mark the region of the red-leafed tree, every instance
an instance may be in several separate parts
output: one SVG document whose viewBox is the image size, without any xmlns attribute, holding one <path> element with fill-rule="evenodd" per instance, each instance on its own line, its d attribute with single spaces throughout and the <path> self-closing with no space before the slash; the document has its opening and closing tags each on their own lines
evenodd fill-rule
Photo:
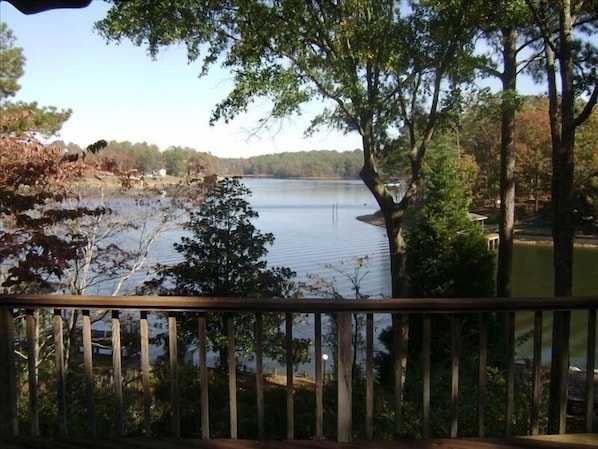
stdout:
<svg viewBox="0 0 598 449">
<path fill-rule="evenodd" d="M 516 151 L 517 155 L 516 168 L 516 182 L 520 195 L 525 195 L 534 200 L 534 211 L 538 212 L 540 196 L 549 197 L 550 191 L 551 151 L 550 126 L 546 112 L 547 104 L 544 98 L 529 99 L 519 113 L 517 120 L 518 128 L 516 139 Z"/>
</svg>

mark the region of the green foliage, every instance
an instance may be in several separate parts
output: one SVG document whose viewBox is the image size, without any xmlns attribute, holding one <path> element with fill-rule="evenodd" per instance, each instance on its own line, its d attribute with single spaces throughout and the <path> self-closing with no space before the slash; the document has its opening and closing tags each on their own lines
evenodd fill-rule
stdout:
<svg viewBox="0 0 598 449">
<path fill-rule="evenodd" d="M 446 154 L 434 158 L 424 171 L 423 206 L 406 235 L 408 250 L 407 270 L 409 278 L 409 293 L 411 297 L 431 298 L 456 297 L 491 297 L 494 293 L 494 256 L 489 250 L 479 224 L 472 222 L 468 215 L 470 200 L 464 191 L 463 172 L 458 169 L 457 160 Z M 433 364 L 431 375 L 432 400 L 431 437 L 447 437 L 450 420 L 450 391 L 446 387 L 450 382 L 450 353 L 449 336 L 453 319 L 459 319 L 457 328 L 460 336 L 461 383 L 460 410 L 468 410 L 476 406 L 469 399 L 477 397 L 475 392 L 465 393 L 470 388 L 475 389 L 478 331 L 478 320 L 476 315 L 462 315 L 457 317 L 449 316 L 430 316 L 433 346 L 431 359 Z M 416 417 L 421 416 L 423 315 L 411 314 L 409 318 L 409 344 L 405 399 L 414 408 Z M 390 328 L 381 333 L 380 339 L 387 350 L 379 352 L 376 356 L 379 380 L 383 385 L 392 386 L 394 382 L 391 366 L 392 342 L 392 332 Z M 502 325 L 492 316 L 489 325 L 489 334 L 495 336 L 502 332 Z M 475 424 L 475 414 L 464 414 L 464 418 L 470 421 L 463 427 L 474 434 Z M 406 416 L 406 428 L 419 429 L 411 416 Z M 501 354 L 500 348 L 495 347 L 491 354 Z M 420 437 L 419 430 L 415 432 L 409 437 Z M 488 389 L 500 388 L 496 385 L 489 384 Z M 498 338 L 491 344 L 500 346 Z M 501 360 L 490 360 L 492 366 Z"/>
<path fill-rule="evenodd" d="M 258 216 L 245 198 L 250 192 L 237 178 L 227 178 L 210 188 L 198 210 L 193 212 L 185 228 L 191 232 L 191 237 L 183 237 L 180 242 L 175 244 L 175 248 L 185 259 L 172 267 L 157 266 L 159 277 L 147 283 L 143 291 L 169 295 L 257 298 L 288 297 L 294 293 L 295 286 L 291 279 L 296 274 L 286 267 L 267 268 L 267 248 L 274 240 L 273 234 L 261 233 L 250 221 Z M 255 353 L 255 340 L 254 335 L 255 317 L 246 315 L 234 315 L 234 322 L 237 354 L 248 357 Z M 221 367 L 226 360 L 227 343 L 227 315 L 213 314 L 208 319 L 208 334 L 212 349 L 220 355 Z M 272 314 L 264 317 L 265 351 L 277 360 L 285 354 L 278 349 L 284 340 L 280 328 L 285 315 Z M 181 338 L 186 345 L 195 339 L 197 324 L 195 317 L 188 314 L 181 314 Z M 296 363 L 305 360 L 308 341 L 296 340 Z"/>
<path fill-rule="evenodd" d="M 0 22 L 0 116 L 4 117 L 0 126 L 0 138 L 19 136 L 27 132 L 35 132 L 47 137 L 54 135 L 59 131 L 63 124 L 71 115 L 72 110 L 58 110 L 54 107 L 39 107 L 36 102 L 11 102 L 6 99 L 15 95 L 21 89 L 18 80 L 23 74 L 25 61 L 21 48 L 15 46 L 16 40 L 12 32 L 5 23 Z M 8 116 L 11 120 L 5 120 Z"/>
<path fill-rule="evenodd" d="M 267 176 L 280 178 L 293 177 L 334 178 L 346 178 L 357 179 L 363 162 L 363 156 L 361 150 L 342 152 L 321 150 L 317 151 L 286 152 L 277 154 L 257 156 L 237 161 L 244 175 Z M 226 168 L 227 160 L 223 160 L 222 165 Z"/>
<path fill-rule="evenodd" d="M 25 58 L 21 48 L 15 46 L 16 39 L 6 23 L 0 21 L 0 101 L 4 101 L 7 98 L 15 95 L 20 88 L 18 80 L 24 73 L 23 66 L 24 68 Z"/>
<path fill-rule="evenodd" d="M 407 268 L 409 279 L 410 295 L 416 297 L 492 297 L 494 290 L 493 280 L 494 256 L 489 252 L 486 240 L 478 223 L 473 222 L 468 215 L 469 199 L 463 195 L 463 182 L 454 162 L 447 158 L 440 158 L 426 172 L 423 208 L 419 214 L 413 227 L 409 229 L 406 239 L 409 250 Z"/>
</svg>

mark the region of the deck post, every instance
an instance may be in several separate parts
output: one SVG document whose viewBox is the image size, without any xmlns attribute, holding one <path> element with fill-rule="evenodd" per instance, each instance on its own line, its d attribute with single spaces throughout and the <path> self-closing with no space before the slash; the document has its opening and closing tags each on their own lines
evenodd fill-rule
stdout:
<svg viewBox="0 0 598 449">
<path fill-rule="evenodd" d="M 111 335 L 112 351 L 113 383 L 115 406 L 115 435 L 119 437 L 123 435 L 124 431 L 123 424 L 123 388 L 122 367 L 121 344 L 119 310 L 112 310 L 111 327 L 112 333 Z"/>
<path fill-rule="evenodd" d="M 179 385 L 178 370 L 177 320 L 175 312 L 169 312 L 168 319 L 169 341 L 169 359 L 170 365 L 171 387 L 172 427 L 172 433 L 174 438 L 180 438 L 181 434 L 180 417 Z"/>
<path fill-rule="evenodd" d="M 548 434 L 555 434 L 566 433 L 566 409 L 568 397 L 569 355 L 569 345 L 571 313 L 568 309 L 567 311 L 554 311 L 553 316 L 552 345 L 552 353 L 550 377 L 549 397 L 548 430 Z"/>
<path fill-rule="evenodd" d="M 258 440 L 265 440 L 265 416 L 264 412 L 265 408 L 264 397 L 264 386 L 263 363 L 263 317 L 262 313 L 256 313 L 255 331 L 256 341 L 256 357 L 255 362 L 256 384 L 256 396 L 257 416 Z"/>
<path fill-rule="evenodd" d="M 13 308 L 2 307 L 0 310 L 0 436 L 18 436 L 17 404 L 14 347 L 14 333 L 13 312 Z"/>
<path fill-rule="evenodd" d="M 151 420 L 151 408 L 152 396 L 150 384 L 150 369 L 149 346 L 149 336 L 148 313 L 147 311 L 141 311 L 140 316 L 140 335 L 141 357 L 141 367 L 142 375 L 144 414 L 144 428 L 145 436 L 151 437 L 152 433 Z"/>
<path fill-rule="evenodd" d="M 337 423 L 337 442 L 351 442 L 352 416 L 352 329 L 351 312 L 340 312 L 338 315 L 338 356 L 337 364 L 338 400 Z"/>
<path fill-rule="evenodd" d="M 199 352 L 200 376 L 200 384 L 201 392 L 200 396 L 201 418 L 201 438 L 205 440 L 210 439 L 209 424 L 209 401 L 208 378 L 207 355 L 207 339 L 206 335 L 207 327 L 207 318 L 206 313 L 200 313 L 198 319 Z"/>
<path fill-rule="evenodd" d="M 394 374 L 395 405 L 394 434 L 396 439 L 401 437 L 403 421 L 402 419 L 403 405 L 403 397 L 406 365 L 407 361 L 406 352 L 407 350 L 406 345 L 408 341 L 409 331 L 408 317 L 398 313 L 392 313 L 392 320 L 393 344 L 393 359 L 392 363 Z"/>
<path fill-rule="evenodd" d="M 228 314 L 226 318 L 226 326 L 228 346 L 228 368 L 229 390 L 229 402 L 230 436 L 231 439 L 238 439 L 238 423 L 237 400 L 237 389 L 236 366 L 236 355 L 235 350 L 236 348 L 234 328 L 234 320 L 233 315 Z"/>
<path fill-rule="evenodd" d="M 27 309 L 26 314 L 27 339 L 28 351 L 27 357 L 28 365 L 29 399 L 30 432 L 32 436 L 39 436 L 39 414 L 38 389 L 37 351 L 38 343 L 38 325 L 34 309 Z"/>
<path fill-rule="evenodd" d="M 95 414 L 93 395 L 94 389 L 93 360 L 93 348 L 92 343 L 91 320 L 90 311 L 86 308 L 82 313 L 83 326 L 82 326 L 84 357 L 84 363 L 86 394 L 86 404 L 88 423 L 88 434 L 91 438 L 96 436 Z"/>
<path fill-rule="evenodd" d="M 54 309 L 53 324 L 56 367 L 56 373 L 58 404 L 58 415 L 59 435 L 62 437 L 66 437 L 68 432 L 67 427 L 66 396 L 66 371 L 64 355 L 63 324 L 62 311 L 61 309 Z"/>
<path fill-rule="evenodd" d="M 290 440 L 294 439 L 294 390 L 293 349 L 293 317 L 292 313 L 285 313 L 286 343 L 286 406 L 287 439 Z"/>
<path fill-rule="evenodd" d="M 316 428 L 315 439 L 323 439 L 323 384 L 324 386 L 323 367 L 322 336 L 322 315 L 319 313 L 314 313 L 314 336 L 315 358 L 315 371 L 316 393 Z"/>
<path fill-rule="evenodd" d="M 366 314 L 366 439 L 373 439 L 374 431 L 374 321 L 372 312 L 371 313 Z"/>
<path fill-rule="evenodd" d="M 587 350 L 586 369 L 586 433 L 592 433 L 593 429 L 594 390 L 594 383 L 596 340 L 596 309 L 588 310 Z"/>
</svg>

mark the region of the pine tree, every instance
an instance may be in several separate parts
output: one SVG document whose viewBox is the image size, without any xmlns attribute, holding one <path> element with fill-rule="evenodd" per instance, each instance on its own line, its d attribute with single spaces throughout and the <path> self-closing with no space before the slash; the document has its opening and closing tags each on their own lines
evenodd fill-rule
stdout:
<svg viewBox="0 0 598 449">
<path fill-rule="evenodd" d="M 293 271 L 286 267 L 269 268 L 265 258 L 274 240 L 273 234 L 260 232 L 250 220 L 258 217 L 258 213 L 252 209 L 246 198 L 251 192 L 237 178 L 226 178 L 209 189 L 199 209 L 191 214 L 190 220 L 185 227 L 192 235 L 175 244 L 175 248 L 185 259 L 173 267 L 158 267 L 159 277 L 146 285 L 145 292 L 158 293 L 168 295 L 255 298 L 290 297 L 294 292 Z M 228 348 L 227 341 L 227 317 L 223 314 L 209 314 L 207 331 L 212 350 L 220 355 L 220 367 L 224 367 Z M 234 320 L 237 353 L 242 356 L 251 356 L 255 350 L 255 340 L 254 336 L 255 320 L 254 315 L 235 315 Z M 279 347 L 283 339 L 279 329 L 285 314 L 271 314 L 264 317 L 264 330 L 265 352 L 279 361 L 284 354 Z M 180 333 L 185 344 L 190 344 L 195 338 L 198 323 L 192 314 L 183 314 L 180 318 Z M 308 342 L 296 340 L 296 362 L 304 359 Z"/>
</svg>

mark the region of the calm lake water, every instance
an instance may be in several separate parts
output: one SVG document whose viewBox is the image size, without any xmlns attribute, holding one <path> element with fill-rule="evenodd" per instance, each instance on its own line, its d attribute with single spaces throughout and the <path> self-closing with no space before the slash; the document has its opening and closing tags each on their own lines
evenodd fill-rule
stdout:
<svg viewBox="0 0 598 449">
<path fill-rule="evenodd" d="M 374 213 L 379 209 L 370 193 L 360 180 L 287 180 L 246 178 L 242 181 L 252 192 L 249 202 L 260 215 L 255 224 L 259 230 L 274 234 L 275 241 L 268 254 L 269 266 L 288 266 L 297 273 L 297 280 L 306 280 L 311 273 L 334 282 L 338 292 L 347 297 L 353 297 L 352 285 L 344 274 L 354 274 L 354 258 L 368 256 L 370 262 L 359 271 L 361 293 L 375 297 L 390 297 L 390 281 L 388 247 L 384 229 L 356 220 L 357 216 Z M 516 244 L 514 262 L 513 296 L 552 296 L 552 262 L 550 245 Z M 598 295 L 598 248 L 576 248 L 575 256 L 574 295 Z M 584 314 L 574 314 L 571 364 L 583 369 L 585 365 L 586 324 Z M 152 258 L 161 263 L 174 263 L 179 258 L 171 245 L 183 235 L 181 230 L 169 232 L 154 248 Z M 517 314 L 518 333 L 523 333 L 530 328 L 532 314 Z M 550 357 L 550 321 L 547 315 L 544 333 L 546 351 L 542 359 L 548 363 Z M 388 317 L 381 316 L 375 323 L 379 331 L 389 323 Z M 520 348 L 520 357 L 529 357 L 531 353 L 529 343 Z"/>
</svg>

